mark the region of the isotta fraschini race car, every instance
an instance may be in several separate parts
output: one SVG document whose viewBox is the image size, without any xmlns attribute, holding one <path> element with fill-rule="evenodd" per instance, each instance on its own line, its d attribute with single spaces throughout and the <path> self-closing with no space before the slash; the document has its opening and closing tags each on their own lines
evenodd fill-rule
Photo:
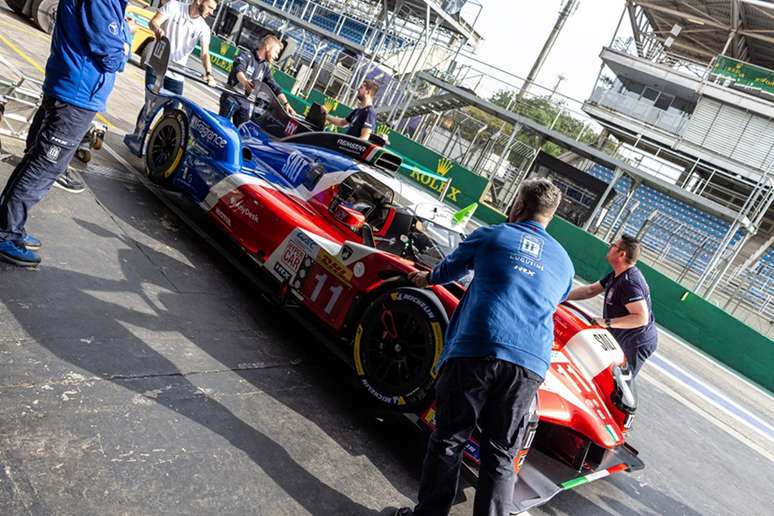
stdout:
<svg viewBox="0 0 774 516">
<path fill-rule="evenodd" d="M 322 130 L 320 106 L 313 106 L 305 119 L 287 116 L 270 90 L 260 87 L 252 102 L 251 119 L 237 128 L 228 120 L 204 109 L 189 100 L 158 89 L 159 84 L 148 93 L 147 114 L 125 141 L 132 152 L 145 158 L 145 171 L 149 181 L 188 200 L 217 230 L 235 243 L 268 286 L 273 298 L 306 322 L 336 354 L 348 361 L 373 403 L 406 413 L 423 428 L 433 429 L 435 410 L 432 397 L 436 364 L 442 352 L 447 322 L 466 289 L 458 283 L 417 289 L 405 279 L 409 271 L 429 270 L 457 245 L 463 232 L 418 216 L 400 203 L 396 191 L 402 183 L 394 176 L 401 159 L 383 148 L 378 138 L 368 141 Z M 591 324 L 587 313 L 567 303 L 557 308 L 551 366 L 520 434 L 521 448 L 513 464 L 519 475 L 514 498 L 515 513 L 543 503 L 561 491 L 621 471 L 638 470 L 645 466 L 625 440 L 636 409 L 636 392 L 619 345 L 607 331 Z M 465 449 L 466 464 L 475 472 L 479 452 L 475 434 Z M 157 48 L 150 61 L 160 78 L 166 70 L 166 55 Z"/>
</svg>

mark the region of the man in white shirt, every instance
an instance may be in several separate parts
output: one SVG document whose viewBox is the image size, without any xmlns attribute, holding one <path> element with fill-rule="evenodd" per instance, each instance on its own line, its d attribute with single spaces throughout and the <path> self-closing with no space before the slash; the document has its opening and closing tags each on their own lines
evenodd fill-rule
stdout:
<svg viewBox="0 0 774 516">
<path fill-rule="evenodd" d="M 176 0 L 169 0 L 159 10 L 149 23 L 149 27 L 155 34 L 157 41 L 166 36 L 170 43 L 170 62 L 180 65 L 185 66 L 198 41 L 201 51 L 201 60 L 205 73 L 204 77 L 211 86 L 215 84 L 209 54 L 209 49 L 211 33 L 205 19 L 213 13 L 217 6 L 216 0 L 192 0 L 189 4 Z M 179 95 L 183 93 L 183 77 L 169 69 L 164 79 L 163 88 Z M 152 85 L 156 79 L 155 74 L 150 68 L 146 66 L 146 87 Z"/>
</svg>

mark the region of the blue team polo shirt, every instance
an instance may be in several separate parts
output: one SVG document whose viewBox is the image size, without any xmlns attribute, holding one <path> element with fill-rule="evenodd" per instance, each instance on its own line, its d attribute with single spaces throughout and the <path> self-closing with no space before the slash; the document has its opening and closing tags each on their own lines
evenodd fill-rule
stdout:
<svg viewBox="0 0 774 516">
<path fill-rule="evenodd" d="M 470 270 L 474 270 L 474 278 L 452 316 L 447 330 L 445 347 L 439 365 L 450 358 L 475 357 L 491 357 L 515 363 L 544 378 L 550 363 L 550 350 L 554 338 L 553 315 L 559 303 L 565 300 L 572 286 L 574 268 L 566 250 L 534 220 L 516 223 L 506 223 L 477 229 L 433 270 L 429 279 L 432 284 L 443 284 L 459 279 Z"/>
<path fill-rule="evenodd" d="M 652 351 L 657 347 L 657 331 L 655 324 L 649 287 L 640 270 L 635 265 L 617 276 L 612 272 L 600 280 L 600 284 L 605 288 L 603 314 L 605 318 L 616 318 L 630 314 L 625 304 L 642 300 L 646 301 L 649 314 L 648 323 L 644 326 L 632 329 L 623 329 L 613 328 L 609 330 L 623 349 L 629 351 L 643 346 Z"/>
<path fill-rule="evenodd" d="M 376 113 L 373 105 L 355 109 L 346 117 L 346 121 L 350 124 L 346 132 L 346 134 L 360 138 L 363 128 L 373 130 L 376 124 Z"/>
</svg>

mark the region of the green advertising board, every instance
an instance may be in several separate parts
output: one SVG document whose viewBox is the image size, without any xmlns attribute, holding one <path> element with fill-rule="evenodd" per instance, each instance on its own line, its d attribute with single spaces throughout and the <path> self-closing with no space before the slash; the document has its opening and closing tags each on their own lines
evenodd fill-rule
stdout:
<svg viewBox="0 0 774 516">
<path fill-rule="evenodd" d="M 713 74 L 731 78 L 735 83 L 768 92 L 774 94 L 774 71 L 747 63 L 721 55 L 716 60 L 713 70 Z"/>
<path fill-rule="evenodd" d="M 212 65 L 222 70 L 227 73 L 231 71 L 234 59 L 238 53 L 238 48 L 229 43 L 216 35 L 212 35 L 210 42 L 209 52 Z M 201 50 L 198 44 L 194 49 L 193 55 L 200 56 Z"/>
</svg>

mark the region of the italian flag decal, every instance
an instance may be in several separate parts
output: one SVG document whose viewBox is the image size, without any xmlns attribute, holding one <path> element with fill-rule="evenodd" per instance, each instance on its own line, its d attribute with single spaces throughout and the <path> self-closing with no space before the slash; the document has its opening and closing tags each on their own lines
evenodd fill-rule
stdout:
<svg viewBox="0 0 774 516">
<path fill-rule="evenodd" d="M 627 465 L 622 463 L 615 466 L 567 481 L 562 483 L 561 487 L 566 490 L 606 477 L 613 474 L 627 469 Z"/>
</svg>

